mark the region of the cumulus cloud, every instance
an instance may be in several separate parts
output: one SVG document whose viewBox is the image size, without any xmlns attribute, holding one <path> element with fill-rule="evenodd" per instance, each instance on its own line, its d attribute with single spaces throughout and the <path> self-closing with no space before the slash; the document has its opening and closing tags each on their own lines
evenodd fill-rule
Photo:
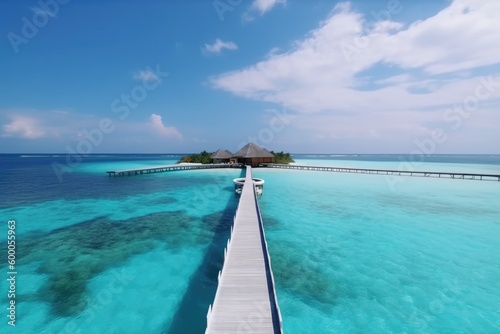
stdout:
<svg viewBox="0 0 500 334">
<path fill-rule="evenodd" d="M 500 54 L 500 45 L 495 42 L 500 31 L 500 25 L 495 14 L 500 11 L 500 2 L 494 1 L 456 0 L 448 7 L 429 19 L 415 23 L 405 30 L 401 31 L 388 40 L 387 48 L 384 55 L 385 60 L 403 68 L 422 68 L 429 74 L 445 73 L 476 68 L 499 63 L 499 58 L 494 55 Z"/>
<path fill-rule="evenodd" d="M 248 22 L 254 20 L 256 15 L 260 15 L 261 16 L 268 12 L 278 5 L 286 5 L 286 0 L 254 0 L 247 11 L 243 15 L 243 20 Z"/>
<path fill-rule="evenodd" d="M 175 138 L 180 140 L 184 138 L 174 126 L 165 126 L 161 116 L 156 114 L 148 114 L 145 118 L 133 120 L 121 120 L 109 114 L 98 115 L 72 110 L 14 109 L 0 109 L 0 148 L 5 152 L 15 152 L 27 144 L 40 152 L 52 151 L 57 152 L 66 152 L 68 147 L 75 149 L 80 141 L 89 139 L 89 135 L 94 138 L 92 144 L 96 139 L 100 143 L 94 145 L 93 152 L 128 152 L 132 150 L 148 152 L 158 152 L 165 149 L 174 150 L 179 143 L 175 140 L 157 140 L 161 138 Z M 101 140 L 96 133 L 100 131 L 104 118 L 107 123 L 111 122 L 113 130 L 102 134 Z M 13 141 L 18 146 L 12 146 Z"/>
<path fill-rule="evenodd" d="M 286 4 L 286 0 L 254 0 L 251 6 L 251 8 L 257 11 L 261 14 L 263 14 L 269 11 L 274 7 L 277 5 L 282 4 L 282 5 Z"/>
<path fill-rule="evenodd" d="M 230 41 L 226 42 L 222 41 L 221 39 L 217 38 L 215 42 L 212 44 L 205 44 L 204 49 L 203 47 L 203 52 L 207 54 L 217 54 L 221 53 L 224 49 L 230 50 L 234 50 L 233 51 L 238 49 L 237 45 L 233 42 Z"/>
<path fill-rule="evenodd" d="M 99 118 L 91 115 L 84 115 L 67 110 L 57 109 L 48 110 L 36 109 L 8 109 L 0 110 L 0 114 L 6 115 L 6 123 L 0 127 L 1 131 L 1 137 L 9 137 L 25 139 L 33 139 L 76 138 L 82 128 L 90 127 L 99 122 Z"/>
<path fill-rule="evenodd" d="M 46 137 L 47 133 L 44 129 L 42 125 L 36 119 L 29 117 L 16 115 L 12 115 L 10 123 L 6 124 L 2 126 L 2 137 L 16 137 L 28 139 L 36 139 Z"/>
<path fill-rule="evenodd" d="M 294 48 L 288 52 L 265 59 L 254 65 L 212 78 L 213 86 L 247 98 L 278 103 L 302 112 L 342 109 L 355 109 L 386 105 L 400 108 L 402 104 L 415 103 L 422 108 L 436 103 L 452 103 L 457 101 L 449 98 L 449 89 L 459 88 L 455 95 L 463 94 L 468 88 L 467 78 L 462 77 L 458 88 L 452 73 L 499 63 L 500 44 L 494 42 L 500 31 L 500 22 L 495 21 L 491 13 L 500 11 L 500 2 L 491 1 L 479 4 L 472 0 L 456 1 L 435 16 L 402 29 L 402 25 L 386 23 L 367 26 L 366 19 L 359 13 L 354 12 L 348 4 L 338 5 L 327 19 L 304 39 L 296 42 Z M 423 99 L 421 95 L 411 93 L 412 86 L 418 86 L 434 74 L 447 74 L 452 76 L 433 89 L 434 94 Z M 392 80 L 383 76 L 389 67 L 394 71 L 401 71 L 393 79 L 393 85 L 377 89 L 359 89 L 361 76 L 370 69 L 379 74 L 363 78 L 369 84 L 386 80 L 388 84 Z M 410 80 L 405 71 L 411 68 L 419 71 L 421 79 Z M 470 22 L 482 22 L 475 25 Z M 445 100 L 440 99 L 444 96 L 448 96 Z"/>
<path fill-rule="evenodd" d="M 322 23 L 302 39 L 295 42 L 290 50 L 277 54 L 273 53 L 256 64 L 212 77 L 210 82 L 214 88 L 224 90 L 245 98 L 279 104 L 300 114 L 322 114 L 309 118 L 316 128 L 341 134 L 345 129 L 366 134 L 381 133 L 385 131 L 400 132 L 396 129 L 405 129 L 404 133 L 418 135 L 426 134 L 427 125 L 443 117 L 444 110 L 473 96 L 484 80 L 482 73 L 491 74 L 488 101 L 496 101 L 495 105 L 499 108 L 500 86 L 500 44 L 495 42 L 500 32 L 500 23 L 493 14 L 500 12 L 500 1 L 456 0 L 430 18 L 407 24 L 396 22 L 397 15 L 392 15 L 392 20 L 376 21 L 354 10 L 349 3 L 339 3 Z M 493 122 L 494 113 L 489 112 L 482 115 L 484 124 Z M 325 115 L 329 116 L 329 123 L 324 122 Z M 477 71 L 488 66 L 488 71 Z"/>
<path fill-rule="evenodd" d="M 183 138 L 181 134 L 175 127 L 171 126 L 166 126 L 163 122 L 162 116 L 157 114 L 152 114 L 150 117 L 150 124 L 154 130 L 154 131 L 163 136 L 171 136 L 176 138 L 180 140 Z"/>
</svg>

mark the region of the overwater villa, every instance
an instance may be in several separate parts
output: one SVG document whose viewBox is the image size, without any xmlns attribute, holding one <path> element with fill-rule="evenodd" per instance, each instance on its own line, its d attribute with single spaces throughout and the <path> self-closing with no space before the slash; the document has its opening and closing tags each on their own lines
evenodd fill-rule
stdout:
<svg viewBox="0 0 500 334">
<path fill-rule="evenodd" d="M 220 149 L 211 155 L 211 157 L 212 163 L 216 164 L 221 163 L 235 163 L 237 162 L 235 158 L 233 160 L 234 154 L 227 150 L 221 149 Z"/>
<path fill-rule="evenodd" d="M 211 157 L 213 164 L 220 163 L 238 164 L 249 165 L 254 167 L 259 166 L 267 166 L 267 164 L 275 163 L 275 156 L 267 150 L 255 144 L 250 142 L 235 153 L 233 155 L 229 150 L 220 149 L 214 153 Z M 236 194 L 241 194 L 245 182 L 245 178 L 238 178 L 233 180 L 235 187 Z M 256 194 L 262 195 L 264 180 L 255 178 L 253 178 Z"/>
<path fill-rule="evenodd" d="M 233 154 L 227 150 L 220 149 L 214 153 L 211 157 L 213 163 L 239 163 L 245 165 L 250 165 L 254 167 L 259 166 L 270 164 L 275 162 L 275 157 L 272 153 L 265 149 L 253 143 L 249 143 Z"/>
</svg>

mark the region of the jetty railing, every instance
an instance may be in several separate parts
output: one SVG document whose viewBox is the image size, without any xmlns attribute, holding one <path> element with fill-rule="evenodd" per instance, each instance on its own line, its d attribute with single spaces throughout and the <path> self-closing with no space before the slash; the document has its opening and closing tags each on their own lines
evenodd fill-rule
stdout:
<svg viewBox="0 0 500 334">
<path fill-rule="evenodd" d="M 273 168 L 299 170 L 322 171 L 330 172 L 345 173 L 379 174 L 382 175 L 389 175 L 421 177 L 432 177 L 441 178 L 460 179 L 471 180 L 494 181 L 500 181 L 500 174 L 465 173 L 455 172 L 441 172 L 419 171 L 394 170 L 386 169 L 351 168 L 347 167 L 310 166 L 306 165 L 296 165 L 274 164 L 269 164 L 268 167 Z"/>
<path fill-rule="evenodd" d="M 276 287 L 273 273 L 272 269 L 271 260 L 268 248 L 267 240 L 265 234 L 260 208 L 258 204 L 257 195 L 256 190 L 254 185 L 253 188 L 254 197 L 256 208 L 258 215 L 260 231 L 263 245 L 263 249 L 265 250 L 265 256 L 266 266 L 268 267 L 268 271 L 270 288 L 272 292 L 274 300 L 272 302 L 274 305 L 277 316 L 279 323 L 280 333 L 283 333 L 283 328 L 281 311 L 280 309 L 276 292 Z"/>
<path fill-rule="evenodd" d="M 238 206 L 233 221 L 233 226 L 224 253 L 224 261 L 223 266 L 218 275 L 218 286 L 213 305 L 209 306 L 207 313 L 207 328 L 205 333 L 238 333 L 242 331 L 252 333 L 282 333 L 282 318 L 276 295 L 274 278 L 272 272 L 271 263 L 264 231 L 262 219 L 252 176 L 251 167 L 247 166 L 245 182 Z M 258 324 L 255 320 L 256 315 L 261 318 Z"/>
<path fill-rule="evenodd" d="M 129 176 L 146 174 L 173 171 L 188 170 L 203 169 L 226 168 L 242 168 L 242 164 L 191 164 L 173 164 L 175 165 L 154 166 L 150 167 L 131 169 L 121 170 L 117 170 L 105 171 L 110 176 Z"/>
<path fill-rule="evenodd" d="M 342 167 L 318 166 L 278 164 L 268 164 L 263 167 L 273 168 L 299 170 L 321 171 L 343 173 L 377 174 L 382 175 L 408 176 L 417 177 L 430 177 L 456 179 L 491 181 L 500 181 L 500 174 L 472 173 L 448 172 L 405 170 L 379 169 Z M 198 164 L 194 165 L 180 164 L 121 170 L 117 170 L 105 171 L 110 176 L 128 176 L 173 171 L 203 169 L 228 168 L 242 168 L 243 164 L 229 164 Z"/>
</svg>

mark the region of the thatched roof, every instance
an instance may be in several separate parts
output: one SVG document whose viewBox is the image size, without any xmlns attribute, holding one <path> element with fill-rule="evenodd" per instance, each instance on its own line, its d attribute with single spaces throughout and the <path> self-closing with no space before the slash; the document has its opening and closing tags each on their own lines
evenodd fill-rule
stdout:
<svg viewBox="0 0 500 334">
<path fill-rule="evenodd" d="M 246 145 L 234 154 L 234 156 L 244 158 L 269 157 L 274 157 L 274 155 L 267 150 L 256 145 L 257 144 L 251 143 L 249 143 Z"/>
<path fill-rule="evenodd" d="M 210 158 L 213 159 L 229 159 L 233 157 L 233 155 L 230 151 L 221 149 L 220 149 L 213 153 Z"/>
</svg>

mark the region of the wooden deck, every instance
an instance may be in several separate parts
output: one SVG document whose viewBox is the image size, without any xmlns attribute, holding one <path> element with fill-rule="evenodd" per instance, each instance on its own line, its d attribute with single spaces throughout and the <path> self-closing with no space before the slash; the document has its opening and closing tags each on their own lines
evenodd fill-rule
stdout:
<svg viewBox="0 0 500 334">
<path fill-rule="evenodd" d="M 172 165 L 156 166 L 142 168 L 122 170 L 107 171 L 109 176 L 128 176 L 162 172 L 184 170 L 204 169 L 223 168 L 241 168 L 242 166 L 238 164 L 176 164 Z"/>
<path fill-rule="evenodd" d="M 223 268 L 219 275 L 219 282 L 213 306 L 210 306 L 207 316 L 207 334 L 238 333 L 282 333 L 282 321 L 274 286 L 274 280 L 261 217 L 253 183 L 251 166 L 247 166 L 246 177 L 236 214 L 230 240 L 224 254 L 225 258 Z"/>
<path fill-rule="evenodd" d="M 425 177 L 447 178 L 456 179 L 476 180 L 487 181 L 500 181 L 500 175 L 498 174 L 463 173 L 449 172 L 439 172 L 417 171 L 394 170 L 376 169 L 351 168 L 339 167 L 315 166 L 299 165 L 271 164 L 267 167 L 273 168 L 288 169 L 301 170 L 322 171 L 344 173 L 353 173 L 374 174 L 389 175 L 402 176 Z"/>
</svg>

